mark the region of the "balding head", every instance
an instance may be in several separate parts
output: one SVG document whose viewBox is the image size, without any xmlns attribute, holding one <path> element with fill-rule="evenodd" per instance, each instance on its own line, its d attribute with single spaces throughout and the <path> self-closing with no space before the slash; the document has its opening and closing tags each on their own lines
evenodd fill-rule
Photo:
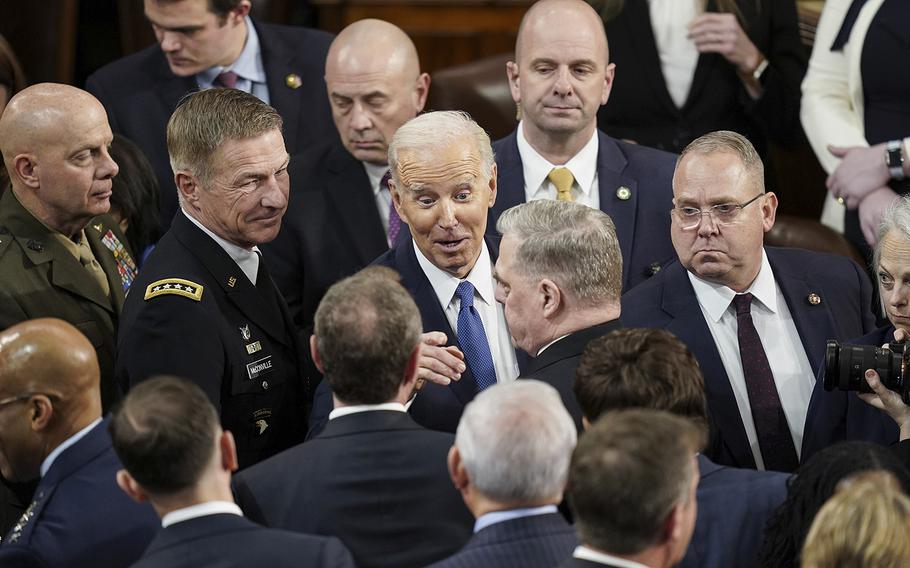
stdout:
<svg viewBox="0 0 910 568">
<path fill-rule="evenodd" d="M 9 479 L 23 481 L 36 477 L 40 463 L 57 445 L 102 415 L 99 390 L 100 374 L 95 349 L 79 330 L 62 320 L 46 318 L 26 321 L 0 332 L 0 400 L 9 402 L 0 406 L 0 472 Z"/>
<path fill-rule="evenodd" d="M 613 78 L 613 66 L 608 64 L 608 48 L 603 23 L 594 9 L 582 0 L 542 0 L 533 5 L 525 15 L 520 26 L 516 46 L 515 60 L 507 65 L 512 95 L 522 114 L 524 136 L 532 146 L 554 164 L 561 165 L 573 157 L 594 135 L 597 109 L 607 101 Z"/>
<path fill-rule="evenodd" d="M 412 41 L 400 28 L 382 20 L 366 19 L 354 23 L 342 30 L 332 43 L 326 61 L 326 82 L 336 127 L 347 150 L 358 160 L 380 165 L 387 163 L 388 144 L 397 129 L 420 112 L 425 104 L 430 80 L 427 74 L 421 73 L 417 51 Z"/>
<path fill-rule="evenodd" d="M 119 170 L 107 151 L 113 137 L 103 106 L 89 93 L 67 85 L 43 83 L 24 89 L 11 99 L 0 120 L 0 147 L 13 189 L 20 201 L 34 216 L 53 229 L 70 236 L 80 231 L 91 218 L 107 212 L 110 206 L 111 180 Z"/>
</svg>

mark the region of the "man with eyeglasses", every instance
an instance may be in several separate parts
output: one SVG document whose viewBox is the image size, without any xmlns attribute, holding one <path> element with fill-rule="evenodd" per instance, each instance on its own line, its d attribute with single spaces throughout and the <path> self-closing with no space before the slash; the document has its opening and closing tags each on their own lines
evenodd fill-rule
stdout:
<svg viewBox="0 0 910 568">
<path fill-rule="evenodd" d="M 872 329 L 871 286 L 862 268 L 846 258 L 802 250 L 765 247 L 762 236 L 774 226 L 778 197 L 764 189 L 763 165 L 751 142 L 737 133 L 721 131 L 704 135 L 687 146 L 677 162 L 673 180 L 674 206 L 670 213 L 671 236 L 678 258 L 654 279 L 622 296 L 622 319 L 625 326 L 664 328 L 678 336 L 696 356 L 704 374 L 712 429 L 708 457 L 724 465 L 790 472 L 796 469 L 808 404 L 827 340 L 860 336 Z"/>
<path fill-rule="evenodd" d="M 128 566 L 139 558 L 158 528 L 157 518 L 150 505 L 134 503 L 117 486 L 115 475 L 121 467 L 102 416 L 99 363 L 92 344 L 76 327 L 59 319 L 42 318 L 25 321 L 0 332 L 0 470 L 5 478 L 17 482 L 40 477 L 34 496 L 19 520 L 0 542 L 0 567 L 63 566 L 75 568 L 103 565 L 115 568 Z"/>
</svg>

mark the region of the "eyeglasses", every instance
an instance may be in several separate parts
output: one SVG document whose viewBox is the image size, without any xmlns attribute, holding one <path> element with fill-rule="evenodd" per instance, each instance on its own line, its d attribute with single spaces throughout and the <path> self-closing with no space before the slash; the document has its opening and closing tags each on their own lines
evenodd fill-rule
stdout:
<svg viewBox="0 0 910 568">
<path fill-rule="evenodd" d="M 25 394 L 9 397 L 4 399 L 0 399 L 0 408 L 18 402 L 22 401 L 27 400 L 32 397 L 38 395 L 42 395 L 47 397 L 53 400 L 53 399 L 57 398 L 56 395 L 46 393 L 36 392 L 23 393 Z"/>
<path fill-rule="evenodd" d="M 735 223 L 740 214 L 741 210 L 764 195 L 764 193 L 760 193 L 751 199 L 743 203 L 738 204 L 734 203 L 723 203 L 712 206 L 706 210 L 702 210 L 696 207 L 677 207 L 671 210 L 671 214 L 677 221 L 681 229 L 686 230 L 690 230 L 696 228 L 701 222 L 704 215 L 707 214 L 719 225 L 729 225 Z"/>
</svg>

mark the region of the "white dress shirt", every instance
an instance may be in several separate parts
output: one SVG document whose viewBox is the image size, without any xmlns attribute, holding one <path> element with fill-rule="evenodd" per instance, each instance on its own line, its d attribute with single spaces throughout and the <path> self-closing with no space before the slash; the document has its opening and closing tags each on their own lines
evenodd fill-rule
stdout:
<svg viewBox="0 0 910 568">
<path fill-rule="evenodd" d="M 764 250 L 762 264 L 758 275 L 747 291 L 753 295 L 751 314 L 755 328 L 760 338 L 772 372 L 782 406 L 798 456 L 800 452 L 807 409 L 815 381 L 814 374 L 791 313 L 776 281 Z M 736 292 L 727 287 L 701 280 L 689 271 L 688 275 L 730 382 L 756 465 L 760 470 L 764 467 L 748 396 L 739 348 L 736 312 L 732 302 Z"/>
<path fill-rule="evenodd" d="M 370 182 L 376 204 L 386 235 L 388 236 L 390 211 L 392 201 L 390 191 L 388 187 L 381 187 L 381 181 L 384 175 L 389 169 L 388 165 L 377 165 L 366 162 L 362 162 L 365 170 Z"/>
<path fill-rule="evenodd" d="M 166 528 L 171 525 L 200 517 L 218 514 L 233 514 L 239 516 L 243 516 L 240 508 L 234 502 L 224 501 L 210 501 L 207 502 L 176 510 L 164 515 L 161 520 L 162 527 Z"/>
<path fill-rule="evenodd" d="M 659 57 L 665 84 L 674 103 L 678 108 L 682 108 L 686 102 L 693 80 L 699 54 L 694 42 L 688 35 L 688 24 L 699 14 L 701 0 L 648 0 L 649 4 L 651 25 Z"/>
<path fill-rule="evenodd" d="M 610 565 L 622 568 L 648 568 L 646 565 L 615 556 L 581 545 L 576 548 L 573 553 L 573 557 L 597 563 Z"/>
<path fill-rule="evenodd" d="M 493 360 L 498 383 L 511 382 L 519 376 L 518 364 L 505 318 L 503 306 L 496 301 L 494 295 L 494 282 L 492 276 L 492 263 L 485 241 L 480 254 L 473 268 L 466 278 L 475 288 L 475 307 L 480 316 Z M 414 243 L 414 248 L 417 259 L 424 273 L 427 277 L 444 311 L 452 330 L 457 334 L 458 315 L 461 305 L 460 299 L 454 294 L 461 280 L 438 268 L 427 259 Z"/>
<path fill-rule="evenodd" d="M 512 509 L 489 512 L 477 518 L 474 527 L 474 534 L 489 526 L 499 523 L 511 520 L 528 517 L 547 514 L 558 513 L 557 505 L 545 505 L 537 507 Z"/>
<path fill-rule="evenodd" d="M 253 285 L 257 283 L 257 277 L 260 258 L 259 250 L 256 245 L 250 249 L 246 249 L 224 239 L 214 233 L 185 211 L 181 210 L 184 215 L 195 225 L 215 241 L 237 264 Z"/>
<path fill-rule="evenodd" d="M 571 171 L 575 180 L 572 187 L 572 194 L 575 201 L 599 210 L 599 190 L 597 172 L 597 160 L 599 144 L 598 133 L 596 129 L 587 144 L 574 156 L 562 166 L 551 164 L 528 143 L 523 134 L 523 122 L 519 122 L 516 138 L 524 176 L 526 202 L 543 199 L 556 200 L 557 190 L 547 177 L 554 167 L 565 167 Z"/>
<path fill-rule="evenodd" d="M 234 63 L 226 67 L 214 66 L 198 73 L 196 77 L 200 90 L 211 88 L 216 78 L 223 72 L 232 71 L 238 75 L 235 88 L 254 95 L 268 105 L 270 100 L 266 77 L 258 35 L 248 15 L 245 19 L 245 24 L 248 32 L 244 47 L 237 59 Z"/>
<path fill-rule="evenodd" d="M 406 406 L 397 402 L 389 402 L 387 403 L 374 404 L 354 405 L 344 406 L 333 409 L 329 415 L 329 420 L 353 414 L 380 410 L 406 412 Z"/>
<path fill-rule="evenodd" d="M 40 467 L 40 476 L 44 477 L 60 454 L 83 438 L 96 426 L 101 423 L 103 418 L 99 417 L 87 426 L 65 440 L 46 456 Z"/>
</svg>

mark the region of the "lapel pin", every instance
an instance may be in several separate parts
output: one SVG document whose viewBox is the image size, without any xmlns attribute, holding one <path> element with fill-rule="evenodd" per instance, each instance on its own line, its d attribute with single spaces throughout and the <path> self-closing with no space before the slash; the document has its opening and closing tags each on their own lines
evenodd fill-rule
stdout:
<svg viewBox="0 0 910 568">
<path fill-rule="evenodd" d="M 302 80 L 300 76 L 292 73 L 287 75 L 285 79 L 286 86 L 292 89 L 299 89 L 302 85 Z"/>
<path fill-rule="evenodd" d="M 617 198 L 623 201 L 629 200 L 631 197 L 631 191 L 628 187 L 624 186 L 620 186 L 616 191 Z"/>
<path fill-rule="evenodd" d="M 42 242 L 33 239 L 27 240 L 26 246 L 30 249 L 36 252 L 43 252 L 44 247 Z"/>
<path fill-rule="evenodd" d="M 815 306 L 820 304 L 821 302 L 821 297 L 816 293 L 812 293 L 808 295 L 807 300 L 811 305 Z"/>
<path fill-rule="evenodd" d="M 227 283 L 229 287 L 233 288 L 236 284 L 237 280 L 235 276 L 230 276 L 228 279 Z"/>
<path fill-rule="evenodd" d="M 657 262 L 654 262 L 649 265 L 647 276 L 654 276 L 654 275 L 658 274 L 661 269 L 661 264 Z"/>
</svg>

